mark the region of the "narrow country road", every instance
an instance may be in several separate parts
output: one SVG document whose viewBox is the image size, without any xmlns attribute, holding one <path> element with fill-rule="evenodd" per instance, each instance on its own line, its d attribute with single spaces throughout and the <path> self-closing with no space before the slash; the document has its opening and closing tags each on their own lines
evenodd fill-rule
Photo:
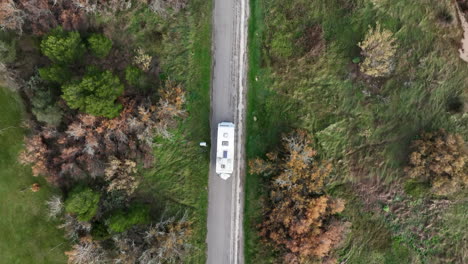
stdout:
<svg viewBox="0 0 468 264">
<path fill-rule="evenodd" d="M 244 147 L 245 131 L 246 87 L 247 59 L 246 53 L 247 39 L 248 0 L 214 0 L 213 17 L 213 45 L 212 50 L 213 56 L 211 98 L 211 157 L 209 179 L 208 230 L 207 241 L 208 248 L 207 257 L 207 264 L 231 264 L 244 263 L 243 252 L 243 185 L 245 173 L 245 151 Z M 217 132 L 217 124 L 223 121 L 235 122 L 236 127 L 235 166 L 233 175 L 226 181 L 221 179 L 215 172 Z"/>
</svg>

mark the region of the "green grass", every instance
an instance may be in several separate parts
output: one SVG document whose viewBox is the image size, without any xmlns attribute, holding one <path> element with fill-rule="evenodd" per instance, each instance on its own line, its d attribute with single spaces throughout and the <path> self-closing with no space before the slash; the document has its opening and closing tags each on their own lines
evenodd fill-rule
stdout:
<svg viewBox="0 0 468 264">
<path fill-rule="evenodd" d="M 335 197 L 339 197 L 346 200 L 346 210 L 339 216 L 343 221 L 347 221 L 351 223 L 351 227 L 349 233 L 346 237 L 343 247 L 336 252 L 339 260 L 347 263 L 360 264 L 370 263 L 371 264 L 378 264 L 383 263 L 387 264 L 410 263 L 418 263 L 416 253 L 403 243 L 395 238 L 384 216 L 375 211 L 366 211 L 366 207 L 359 197 L 353 192 L 352 188 L 348 188 L 346 184 L 340 184 L 330 188 L 329 193 Z M 382 205 L 382 212 L 386 207 Z"/>
<path fill-rule="evenodd" d="M 30 168 L 22 166 L 17 162 L 17 156 L 22 147 L 25 130 L 20 126 L 23 119 L 23 109 L 19 96 L 4 88 L 0 88 L 0 193 L 0 253 L 0 263 L 10 264 L 37 263 L 51 264 L 56 263 L 66 263 L 64 252 L 68 249 L 68 244 L 63 237 L 63 232 L 55 227 L 58 223 L 48 221 L 45 213 L 46 209 L 45 202 L 56 190 L 52 190 L 42 177 L 33 177 Z M 41 187 L 40 191 L 35 193 L 30 190 L 32 183 L 39 183 Z"/>
<path fill-rule="evenodd" d="M 248 46 L 249 56 L 248 91 L 247 136 L 246 146 L 248 159 L 262 155 L 268 151 L 274 145 L 279 142 L 281 133 L 288 130 L 290 126 L 287 118 L 288 112 L 287 104 L 282 104 L 285 100 L 279 95 L 267 88 L 271 85 L 269 69 L 262 68 L 262 39 L 265 32 L 265 25 L 263 21 L 264 11 L 263 0 L 250 0 L 250 6 L 249 37 Z M 271 249 L 262 245 L 255 226 L 261 219 L 263 204 L 261 198 L 266 195 L 265 180 L 258 175 L 247 174 L 245 185 L 244 229 L 245 241 L 244 251 L 246 263 L 270 263 L 273 257 L 273 253 Z"/>
<path fill-rule="evenodd" d="M 260 157 L 276 147 L 283 132 L 296 128 L 305 128 L 316 137 L 316 146 L 322 158 L 334 161 L 336 172 L 332 182 L 336 184 L 354 182 L 371 177 L 381 178 L 385 182 L 398 181 L 405 176 L 402 169 L 406 164 L 410 141 L 416 138 L 422 131 L 443 128 L 451 132 L 462 133 L 467 139 L 466 114 L 450 111 L 450 104 L 467 94 L 468 69 L 466 63 L 458 58 L 458 43 L 462 36 L 456 24 L 446 25 L 437 20 L 439 10 L 449 10 L 455 15 L 451 2 L 431 0 L 416 2 L 408 0 L 390 1 L 378 1 L 381 6 L 375 7 L 368 1 L 319 0 L 315 1 L 299 0 L 289 1 L 271 0 L 251 0 L 251 15 L 249 29 L 249 71 L 247 158 Z M 348 263 L 398 263 L 400 255 L 404 263 L 417 255 L 406 241 L 396 240 L 390 226 L 385 225 L 381 215 L 374 216 L 377 220 L 370 220 L 354 205 L 350 205 L 349 213 L 359 225 L 351 236 L 358 237 L 361 244 Z M 398 46 L 395 71 L 390 78 L 371 83 L 357 77 L 356 58 L 361 56 L 357 44 L 364 39 L 369 26 L 374 26 L 377 22 L 394 33 Z M 245 231 L 245 245 L 246 263 L 269 263 L 274 254 L 260 240 L 255 227 L 262 219 L 262 198 L 266 196 L 267 180 L 256 175 L 248 175 L 246 180 Z M 308 54 L 309 43 L 300 39 L 307 34 L 307 30 L 318 25 L 322 30 L 323 48 L 317 55 Z M 389 232 L 383 247 L 373 250 L 370 244 L 373 234 L 364 232 L 374 225 L 376 232 L 383 225 Z M 427 191 L 423 186 L 408 186 L 416 197 Z M 366 258 L 365 252 L 376 256 Z"/>
<path fill-rule="evenodd" d="M 206 259 L 205 254 L 206 247 L 205 243 L 206 237 L 206 219 L 208 198 L 207 189 L 207 181 L 209 158 L 208 151 L 201 149 L 196 142 L 187 140 L 181 131 L 176 131 L 174 137 L 170 139 L 160 139 L 156 141 L 158 145 L 155 149 L 154 154 L 156 160 L 154 168 L 145 173 L 145 180 L 143 188 L 147 191 L 150 191 L 164 217 L 171 217 L 169 216 L 181 217 L 184 213 L 188 214 L 189 220 L 193 223 L 194 234 L 189 243 L 194 247 L 185 263 L 205 263 Z"/>
</svg>

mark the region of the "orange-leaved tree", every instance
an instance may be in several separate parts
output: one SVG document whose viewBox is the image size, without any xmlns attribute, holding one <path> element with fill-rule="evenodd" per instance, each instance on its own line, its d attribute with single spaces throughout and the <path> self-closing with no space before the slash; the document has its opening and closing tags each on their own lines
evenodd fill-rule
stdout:
<svg viewBox="0 0 468 264">
<path fill-rule="evenodd" d="M 282 139 L 283 144 L 280 153 L 271 153 L 267 155 L 268 160 L 254 160 L 249 163 L 251 173 L 260 174 L 264 173 L 273 175 L 269 200 L 264 219 L 260 226 L 260 234 L 277 249 L 284 252 L 284 260 L 288 263 L 304 263 L 311 260 L 318 260 L 329 256 L 331 250 L 337 246 L 342 239 L 347 224 L 340 224 L 334 215 L 343 211 L 345 204 L 343 200 L 330 197 L 324 191 L 324 180 L 330 173 L 332 169 L 331 164 L 319 162 L 316 157 L 317 153 L 311 146 L 312 141 L 311 136 L 302 130 L 296 130 Z"/>
</svg>

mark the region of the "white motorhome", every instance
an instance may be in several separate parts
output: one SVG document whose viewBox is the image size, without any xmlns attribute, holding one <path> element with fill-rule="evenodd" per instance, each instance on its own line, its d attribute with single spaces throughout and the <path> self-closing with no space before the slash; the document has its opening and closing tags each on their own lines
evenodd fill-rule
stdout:
<svg viewBox="0 0 468 264">
<path fill-rule="evenodd" d="M 230 122 L 222 122 L 218 124 L 217 140 L 216 163 L 216 172 L 222 179 L 227 180 L 231 175 L 233 171 L 234 165 L 234 143 L 235 125 Z"/>
</svg>

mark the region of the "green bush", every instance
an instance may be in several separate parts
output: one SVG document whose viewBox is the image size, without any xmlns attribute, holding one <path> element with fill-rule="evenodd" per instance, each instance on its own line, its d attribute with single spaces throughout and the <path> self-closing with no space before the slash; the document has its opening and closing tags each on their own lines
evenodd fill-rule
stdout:
<svg viewBox="0 0 468 264">
<path fill-rule="evenodd" d="M 94 55 L 98 57 L 103 58 L 107 56 L 112 48 L 112 41 L 101 34 L 92 34 L 88 39 L 89 48 L 93 54 Z"/>
<path fill-rule="evenodd" d="M 62 84 L 70 80 L 71 76 L 71 72 L 66 68 L 59 65 L 54 65 L 45 68 L 41 68 L 37 71 L 39 71 L 40 78 L 46 81 L 53 82 L 60 84 Z"/>
<path fill-rule="evenodd" d="M 125 75 L 126 79 L 131 86 L 140 86 L 142 79 L 143 75 L 143 71 L 138 68 L 139 67 L 133 66 L 127 66 L 125 70 Z"/>
<path fill-rule="evenodd" d="M 123 93 L 124 87 L 121 83 L 118 77 L 113 75 L 110 71 L 99 71 L 93 68 L 88 71 L 81 81 L 71 83 L 62 87 L 63 97 L 71 109 L 78 109 L 89 114 L 96 116 L 101 116 L 111 118 L 118 116 L 122 108 L 122 105 L 115 102 L 118 97 Z"/>
<path fill-rule="evenodd" d="M 149 210 L 147 206 L 139 204 L 134 205 L 126 211 L 122 210 L 115 211 L 108 220 L 107 224 L 110 230 L 110 231 L 119 233 L 124 231 L 136 225 L 140 224 L 144 224 L 149 222 Z"/>
<path fill-rule="evenodd" d="M 78 32 L 68 32 L 64 31 L 61 27 L 55 29 L 42 40 L 40 45 L 42 53 L 46 56 L 52 61 L 57 63 L 68 64 L 72 63 L 78 59 L 84 54 L 85 50 L 85 46 L 82 41 Z"/>
<path fill-rule="evenodd" d="M 100 198 L 100 193 L 94 192 L 91 188 L 79 186 L 72 190 L 69 194 L 68 198 L 65 202 L 65 211 L 72 214 L 76 215 L 78 220 L 83 221 L 89 221 L 95 216 L 98 209 L 98 205 Z"/>
</svg>

